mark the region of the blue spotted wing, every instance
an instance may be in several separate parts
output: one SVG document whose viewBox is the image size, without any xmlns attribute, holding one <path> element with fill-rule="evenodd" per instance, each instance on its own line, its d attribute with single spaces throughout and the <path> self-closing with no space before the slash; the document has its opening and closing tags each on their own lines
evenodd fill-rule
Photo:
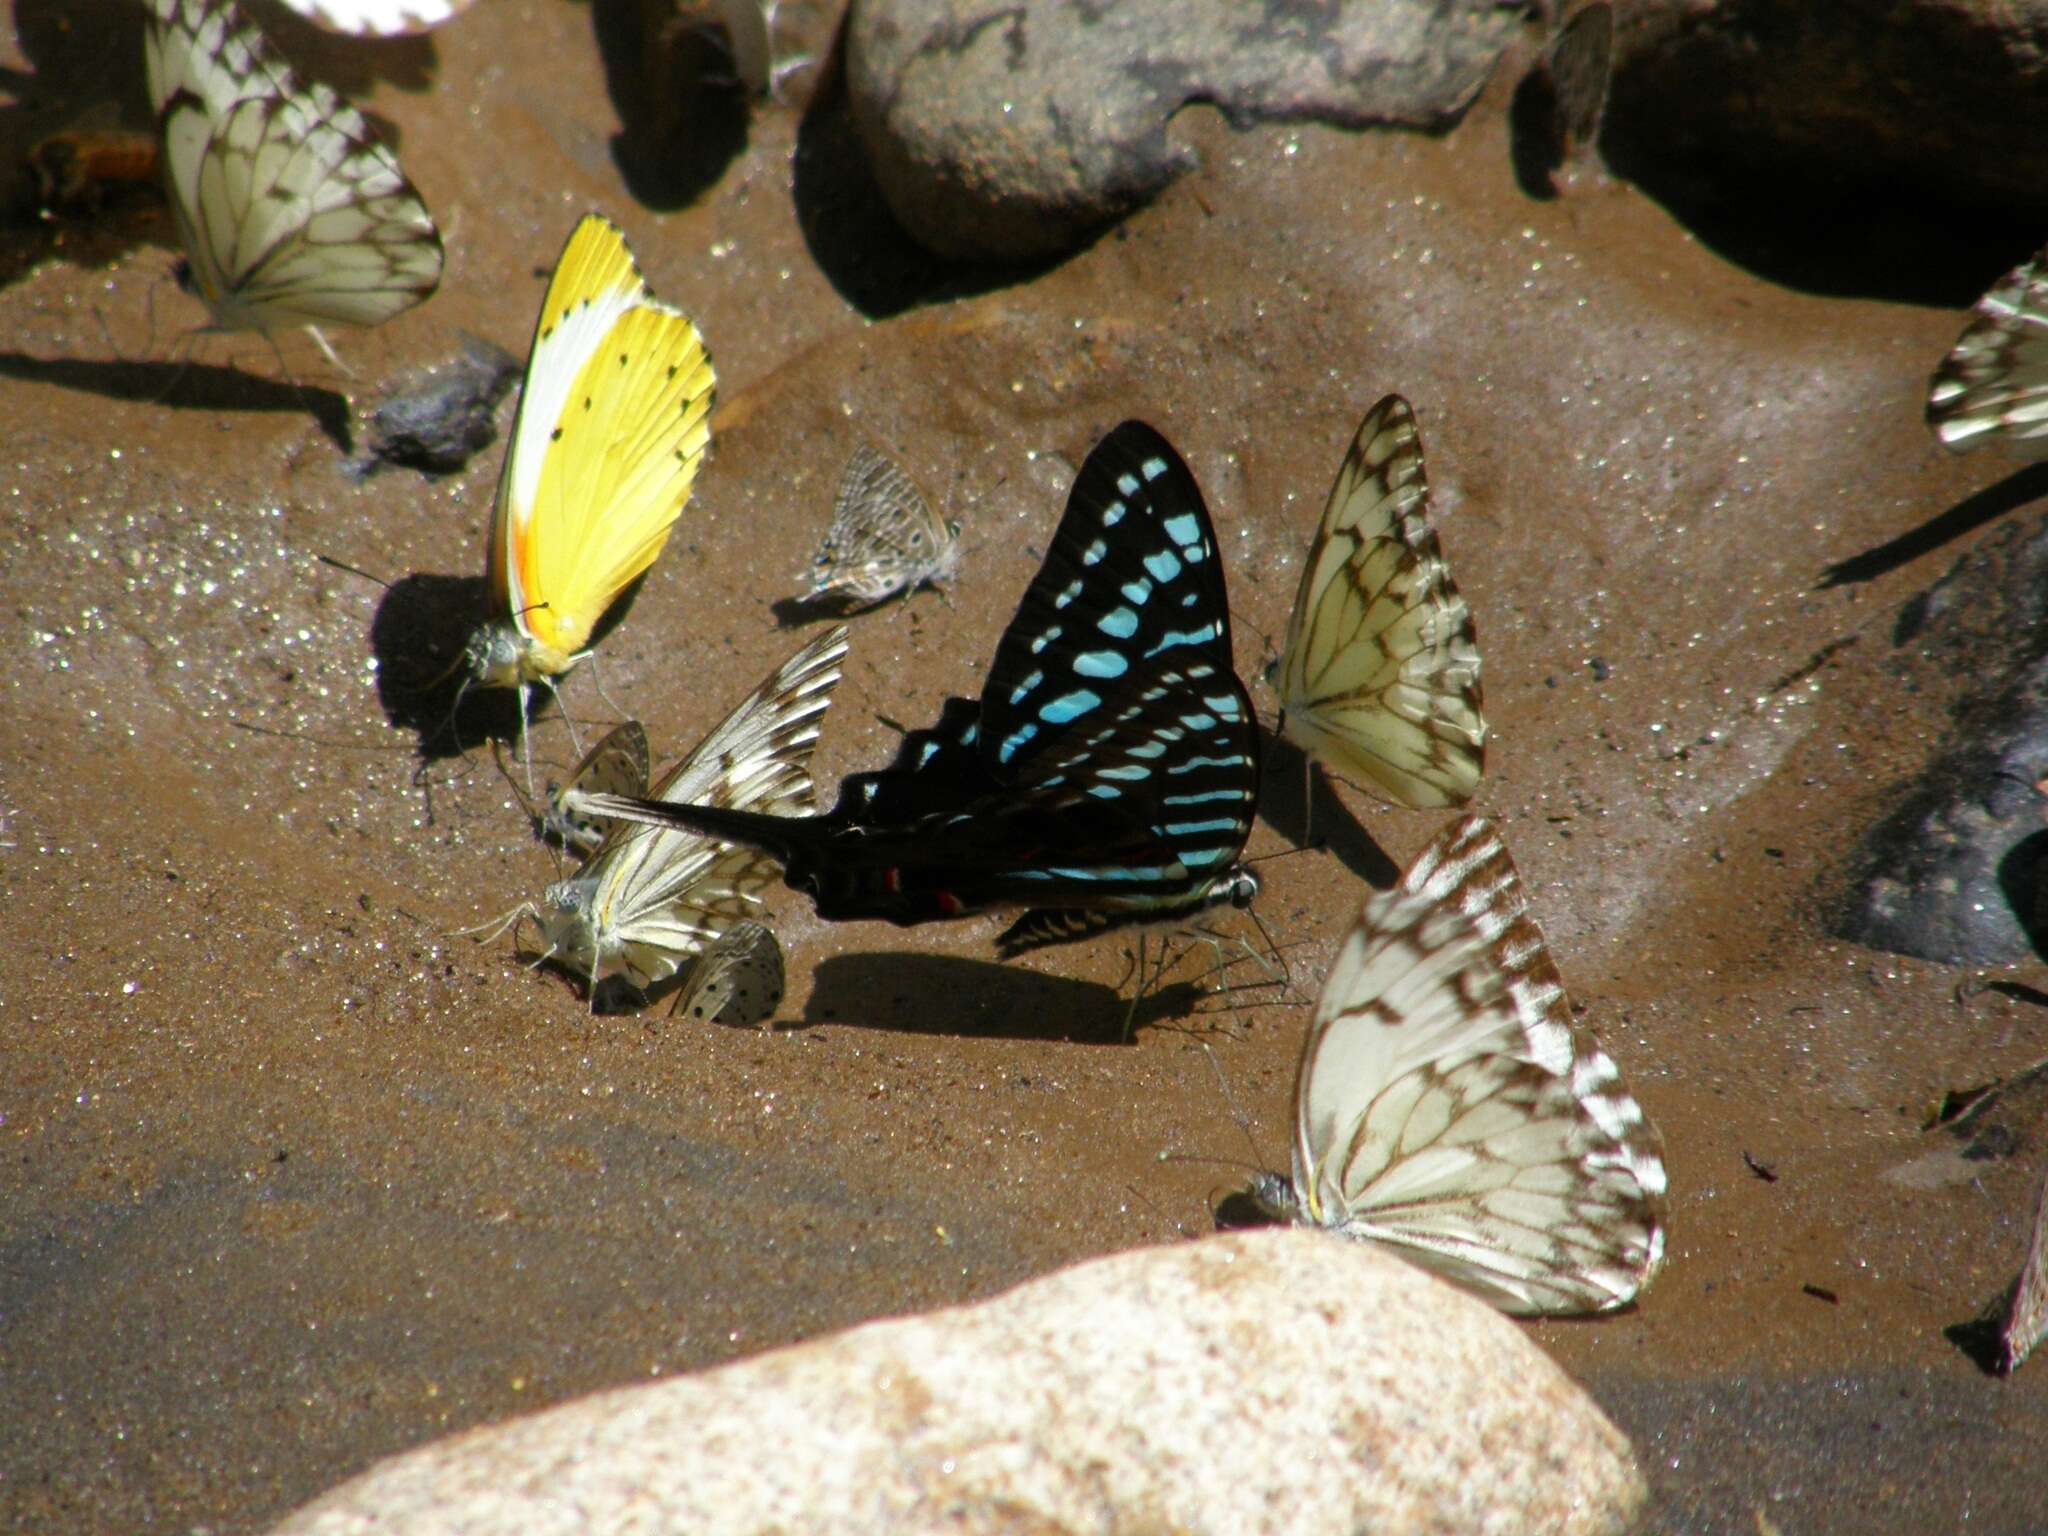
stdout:
<svg viewBox="0 0 2048 1536">
<path fill-rule="evenodd" d="M 1195 479 L 1171 446 L 1150 427 L 1131 421 L 1110 432 L 1084 463 L 1047 556 L 998 645 L 980 700 L 950 699 L 934 726 L 908 734 L 889 768 L 846 778 L 832 813 L 813 819 L 773 818 L 609 796 L 586 800 L 590 812 L 676 824 L 763 848 L 783 860 L 787 884 L 810 895 L 826 919 L 880 918 L 906 925 L 999 908 L 1028 909 L 1000 941 L 1008 952 L 1251 898 L 1257 883 L 1237 862 L 1255 813 L 1259 749 L 1253 711 L 1233 668 L 1227 599 L 1215 538 Z"/>
</svg>

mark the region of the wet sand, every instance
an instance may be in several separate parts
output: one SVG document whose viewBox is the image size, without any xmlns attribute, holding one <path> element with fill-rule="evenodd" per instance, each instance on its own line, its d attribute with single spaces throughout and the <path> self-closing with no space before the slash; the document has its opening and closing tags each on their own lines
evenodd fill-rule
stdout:
<svg viewBox="0 0 2048 1536">
<path fill-rule="evenodd" d="M 2014 1274 L 2046 1155 L 2036 1143 L 1932 1193 L 1882 1177 L 1945 1143 L 1919 1126 L 1930 1100 L 2048 1058 L 2048 1013 L 2017 996 L 1956 993 L 1971 974 L 1825 938 L 1825 901 L 1848 847 L 1942 741 L 1964 677 L 1891 645 L 1894 614 L 1990 527 L 1867 582 L 1819 589 L 1819 575 L 2011 475 L 2011 459 L 1943 456 L 1919 421 L 1927 374 L 1961 324 L 1955 308 L 1796 292 L 1721 259 L 1635 189 L 1595 179 L 1550 204 L 1524 198 L 1510 174 L 1504 81 L 1443 139 L 1178 120 L 1203 167 L 1088 251 L 1039 278 L 868 320 L 833 283 L 889 261 L 842 230 L 832 185 L 792 197 L 798 118 L 768 109 L 702 196 L 662 212 L 636 201 L 614 159 L 620 124 L 588 9 L 547 0 L 496 0 L 431 42 L 296 53 L 395 127 L 404 162 L 450 238 L 441 294 L 378 332 L 336 334 L 348 379 L 301 339 L 230 338 L 200 338 L 182 376 L 172 340 L 199 312 L 167 283 L 169 220 L 143 202 L 93 220 L 3 232 L 0 385 L 8 422 L 0 598 L 13 641 L 0 781 L 0 1152 L 0 1523 L 27 1530 L 254 1530 L 380 1455 L 597 1388 L 720 1362 L 867 1318 L 978 1297 L 1077 1258 L 1202 1232 L 1251 1153 L 1277 1167 L 1304 1006 L 1244 1009 L 1174 989 L 1119 1041 L 1127 946 L 1106 940 L 999 967 L 984 920 L 919 930 L 827 925 L 778 892 L 791 986 L 774 1033 L 691 1027 L 659 1010 L 594 1017 L 569 981 L 457 933 L 535 895 L 556 870 L 487 749 L 428 760 L 386 705 L 446 662 L 391 640 L 469 622 L 501 447 L 441 483 L 394 471 L 355 485 L 315 414 L 453 352 L 464 329 L 523 353 L 545 272 L 576 215 L 594 207 L 622 223 L 654 288 L 699 321 L 721 375 L 715 449 L 666 555 L 600 656 L 603 685 L 672 754 L 797 644 L 772 607 L 795 592 L 847 455 L 865 437 L 894 452 L 964 528 L 955 585 L 860 620 L 818 760 L 822 779 L 876 764 L 950 692 L 973 692 L 1090 445 L 1126 415 L 1165 429 L 1200 477 L 1225 547 L 1241 673 L 1255 679 L 1283 633 L 1306 538 L 1360 414 L 1389 388 L 1417 406 L 1446 553 L 1478 619 L 1493 744 L 1478 806 L 1501 818 L 1567 982 L 1664 1132 L 1674 1191 L 1670 1263 L 1637 1311 L 1535 1331 L 1635 1437 L 1660 1497 L 1656 1530 L 1811 1532 L 2040 1529 L 2048 1368 L 1993 1382 L 1942 1338 Z M 1309 997 L 1370 876 L 1384 882 L 1443 822 L 1338 789 L 1342 851 L 1272 861 L 1258 910 Z M 15 58 L 47 90 L 3 120 L 6 159 L 89 105 L 95 45 L 139 51 L 126 5 L 57 36 L 49 7 L 21 5 Z M 1299 771 L 1276 764 L 1253 855 L 1280 853 L 1299 829 Z M 566 690 L 585 740 L 613 714 L 582 674 Z M 574 751 L 550 710 L 533 749 L 558 774 Z M 396 596 L 319 556 L 401 583 Z"/>
</svg>

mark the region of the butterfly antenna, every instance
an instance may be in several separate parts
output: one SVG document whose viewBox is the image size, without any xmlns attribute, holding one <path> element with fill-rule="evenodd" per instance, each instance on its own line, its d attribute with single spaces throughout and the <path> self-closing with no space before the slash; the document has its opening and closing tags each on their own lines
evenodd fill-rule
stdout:
<svg viewBox="0 0 2048 1536">
<path fill-rule="evenodd" d="M 388 591 L 391 587 L 391 583 L 373 574 L 339 559 L 323 554 L 316 554 L 315 558 L 321 563 L 365 579 Z"/>
<path fill-rule="evenodd" d="M 1277 659 L 1277 652 L 1272 640 L 1271 634 L 1260 625 L 1245 615 L 1233 605 L 1227 605 L 1230 613 L 1234 621 L 1258 635 L 1262 643 L 1264 659 L 1261 670 L 1267 670 Z"/>
<path fill-rule="evenodd" d="M 522 903 L 497 917 L 475 926 L 451 931 L 449 937 L 469 936 L 479 943 L 490 943 L 500 937 L 509 929 L 515 928 L 522 919 L 530 915 L 538 917 L 530 901 Z"/>
<path fill-rule="evenodd" d="M 322 737 L 306 732 L 269 727 L 261 724 L 228 717 L 225 722 L 231 727 L 255 734 L 307 742 L 330 749 L 384 752 L 404 750 L 402 744 L 361 742 Z"/>
<path fill-rule="evenodd" d="M 1163 1208 L 1140 1191 L 1135 1184 L 1126 1183 L 1126 1191 L 1136 1202 L 1161 1221 L 1172 1228 L 1176 1235 L 1182 1239 L 1187 1239 L 1190 1235 L 1183 1223 L 1167 1214 Z"/>
<path fill-rule="evenodd" d="M 616 718 L 622 720 L 628 718 L 627 712 L 611 697 L 605 687 L 602 673 L 596 655 L 592 654 L 588 656 L 588 667 L 597 691 L 606 706 L 612 710 Z M 564 708 L 564 719 L 566 724 L 568 717 Z M 574 736 L 573 724 L 571 724 L 572 741 Z M 557 697 L 558 707 L 560 704 L 560 697 L 558 692 Z"/>
<path fill-rule="evenodd" d="M 1246 866 L 1270 862 L 1304 853 L 1322 851 L 1325 845 L 1321 843 L 1305 842 L 1270 853 L 1246 859 L 1242 861 Z"/>
<path fill-rule="evenodd" d="M 1249 1127 L 1249 1121 L 1236 1101 L 1212 1049 L 1205 1042 L 1202 1047 L 1221 1095 L 1235 1123 L 1244 1137 L 1255 1168 L 1261 1172 L 1267 1167 Z"/>
</svg>

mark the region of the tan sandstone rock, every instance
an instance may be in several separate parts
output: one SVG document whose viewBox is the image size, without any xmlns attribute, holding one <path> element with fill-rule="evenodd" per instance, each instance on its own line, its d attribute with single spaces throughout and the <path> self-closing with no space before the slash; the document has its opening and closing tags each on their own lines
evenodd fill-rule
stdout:
<svg viewBox="0 0 2048 1536">
<path fill-rule="evenodd" d="M 561 1533 L 972 1532 L 1460 1533 L 1625 1532 L 1646 1495 L 1627 1440 L 1572 1381 L 1509 1320 L 1399 1261 L 1313 1232 L 1257 1231 L 1132 1252 L 1074 1266 L 972 1306 L 872 1324 L 693 1376 L 611 1391 L 392 1458 L 287 1519 L 275 1536 Z"/>
</svg>

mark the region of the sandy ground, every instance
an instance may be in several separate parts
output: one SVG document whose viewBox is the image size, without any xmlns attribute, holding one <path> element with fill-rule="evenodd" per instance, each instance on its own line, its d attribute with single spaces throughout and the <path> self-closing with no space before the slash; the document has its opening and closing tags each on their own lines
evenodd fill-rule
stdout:
<svg viewBox="0 0 2048 1536">
<path fill-rule="evenodd" d="M 443 291 L 381 331 L 337 335 L 348 378 L 303 341 L 244 338 L 176 342 L 198 311 L 168 283 L 168 221 L 146 201 L 119 200 L 99 219 L 6 230 L 0 249 L 8 746 L 0 770 L 0 1425 L 0 1526 L 47 1531 L 253 1529 L 385 1453 L 599 1387 L 712 1364 L 877 1315 L 969 1299 L 1087 1255 L 1199 1233 L 1249 1157 L 1278 1165 L 1303 1007 L 1244 1009 L 1173 988 L 1118 1042 L 1126 947 L 1110 940 L 999 967 L 989 925 L 827 927 L 779 893 L 791 989 L 773 1033 L 690 1027 L 658 1010 L 594 1017 L 568 981 L 454 932 L 507 910 L 555 875 L 487 748 L 423 763 L 399 685 L 443 664 L 406 646 L 470 622 L 499 449 L 451 480 L 341 474 L 343 409 L 477 333 L 522 351 L 547 268 L 576 215 L 595 207 L 625 226 L 654 288 L 699 320 L 721 374 L 715 451 L 666 556 L 602 654 L 604 684 L 667 751 L 689 744 L 796 643 L 772 609 L 795 590 L 845 458 L 864 436 L 897 453 L 965 529 L 956 585 L 861 620 L 819 757 L 826 778 L 876 763 L 949 692 L 971 692 L 1094 439 L 1130 414 L 1166 429 L 1201 478 L 1226 549 L 1241 672 L 1256 676 L 1284 628 L 1305 538 L 1360 414 L 1388 388 L 1417 405 L 1448 556 L 1479 621 L 1493 749 L 1479 804 L 1503 820 L 1564 974 L 1666 1136 L 1674 1194 L 1671 1261 L 1637 1311 L 1534 1331 L 1635 1436 L 1659 1493 L 1657 1530 L 1814 1532 L 2041 1529 L 2048 1366 L 1991 1381 L 1942 1338 L 2013 1274 L 2045 1157 L 2036 1142 L 1931 1192 L 1883 1176 L 1948 1144 L 1919 1128 L 1929 1100 L 2048 1057 L 2048 1014 L 2019 995 L 1956 992 L 1972 973 L 1861 950 L 1824 937 L 1844 852 L 1941 741 L 1962 678 L 1892 648 L 1891 618 L 1984 530 L 1869 581 L 1819 590 L 1818 576 L 2010 476 L 2012 460 L 1944 457 L 1919 422 L 1927 373 L 1997 264 L 1929 280 L 1947 303 L 1797 292 L 1724 260 L 1632 187 L 1591 178 L 1554 203 L 1528 200 L 1510 175 L 1504 84 L 1444 139 L 1180 120 L 1203 167 L 1095 247 L 1036 279 L 915 306 L 889 288 L 919 273 L 865 215 L 824 120 L 763 110 L 711 169 L 621 123 L 616 37 L 563 0 L 494 0 L 434 40 L 375 50 L 290 33 L 299 57 L 381 116 L 450 239 Z M 1442 823 L 1341 790 L 1316 813 L 1342 850 L 1273 861 L 1259 911 L 1310 994 L 1369 877 L 1383 883 Z M 139 87 L 131 6 L 18 4 L 0 155 Z M 1277 767 L 1254 855 L 1285 850 L 1300 827 L 1299 773 Z M 583 675 L 567 697 L 586 734 L 612 715 Z M 573 751 L 551 712 L 533 746 L 557 773 Z"/>
</svg>

